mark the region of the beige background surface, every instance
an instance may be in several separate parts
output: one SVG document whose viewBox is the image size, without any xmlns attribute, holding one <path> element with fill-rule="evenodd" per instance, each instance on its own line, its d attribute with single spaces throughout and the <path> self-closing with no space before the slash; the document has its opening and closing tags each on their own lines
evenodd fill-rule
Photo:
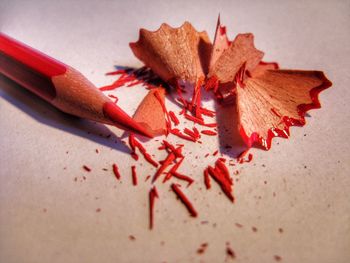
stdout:
<svg viewBox="0 0 350 263">
<path fill-rule="evenodd" d="M 324 70 L 334 86 L 321 94 L 322 109 L 311 111 L 305 128 L 292 128 L 290 140 L 275 139 L 269 152 L 253 149 L 254 159 L 252 163 L 238 166 L 240 172 L 239 179 L 235 186 L 236 204 L 229 203 L 215 184 L 210 191 L 205 191 L 202 181 L 202 168 L 215 159 L 204 159 L 203 155 L 216 149 L 218 143 L 214 137 L 201 147 L 191 147 L 192 152 L 201 156 L 195 163 L 185 162 L 186 167 L 182 171 L 194 177 L 199 182 L 185 192 L 194 201 L 200 217 L 193 220 L 166 185 L 158 186 L 161 197 L 156 206 L 154 231 L 148 229 L 148 184 L 142 182 L 136 187 L 131 186 L 130 171 L 131 159 L 125 146 L 115 137 L 106 140 L 98 135 L 113 132 L 119 137 L 122 133 L 116 129 L 69 117 L 57 111 L 5 78 L 0 78 L 0 262 L 223 262 L 227 260 L 225 250 L 227 241 L 236 253 L 235 262 L 274 262 L 274 255 L 282 256 L 282 262 L 350 262 L 350 155 L 349 151 L 350 51 L 350 1 L 86 1 L 14 1 L 0 0 L 0 25 L 2 31 L 78 69 L 99 87 L 114 80 L 103 75 L 117 65 L 141 66 L 129 49 L 128 42 L 137 40 L 139 28 L 157 29 L 163 21 L 178 27 L 187 19 L 199 30 L 207 30 L 212 39 L 219 11 L 231 38 L 238 32 L 254 32 L 257 47 L 266 52 L 265 61 L 278 61 L 283 68 Z M 144 88 L 136 87 L 128 90 L 123 88 L 113 93 L 119 96 L 121 106 L 131 114 L 145 93 Z M 115 161 L 120 165 L 123 178 L 120 183 L 115 180 L 110 168 Z M 138 167 L 140 179 L 155 171 L 146 164 L 141 167 L 139 162 Z M 210 245 L 202 256 L 195 252 L 204 241 Z M 84 172 L 81 168 L 84 163 L 93 168 L 91 173 Z M 134 235 L 137 240 L 129 241 L 129 235 Z M 244 227 L 238 228 L 234 223 L 240 223 Z"/>
</svg>

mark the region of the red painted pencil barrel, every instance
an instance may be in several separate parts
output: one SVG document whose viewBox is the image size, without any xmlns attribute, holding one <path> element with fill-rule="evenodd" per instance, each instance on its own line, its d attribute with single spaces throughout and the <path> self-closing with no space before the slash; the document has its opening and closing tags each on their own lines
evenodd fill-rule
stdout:
<svg viewBox="0 0 350 263">
<path fill-rule="evenodd" d="M 55 98 L 56 94 L 56 91 L 51 79 L 55 76 L 61 75 L 65 73 L 67 69 L 66 65 L 22 43 L 0 32 L 0 73 L 6 76 L 41 97 L 49 101 Z"/>
</svg>

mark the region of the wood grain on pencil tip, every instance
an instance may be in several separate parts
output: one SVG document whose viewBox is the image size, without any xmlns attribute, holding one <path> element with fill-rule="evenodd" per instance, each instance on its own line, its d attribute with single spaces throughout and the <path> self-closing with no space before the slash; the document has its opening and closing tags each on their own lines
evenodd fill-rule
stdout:
<svg viewBox="0 0 350 263">
<path fill-rule="evenodd" d="M 101 92 L 88 80 L 80 73 L 76 70 L 34 49 L 11 38 L 0 32 L 0 73 L 11 79 L 47 101 L 61 110 L 67 113 L 80 117 L 103 123 L 114 125 L 122 129 L 132 131 L 150 137 L 152 137 L 144 127 L 135 121 Z"/>
</svg>

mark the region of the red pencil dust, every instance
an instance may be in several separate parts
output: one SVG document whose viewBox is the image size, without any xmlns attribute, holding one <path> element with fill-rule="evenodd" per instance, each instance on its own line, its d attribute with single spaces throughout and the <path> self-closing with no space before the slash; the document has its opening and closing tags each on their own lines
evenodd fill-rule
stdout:
<svg viewBox="0 0 350 263">
<path fill-rule="evenodd" d="M 159 198 L 158 191 L 157 193 L 157 189 L 155 186 L 150 190 L 149 195 L 149 214 L 150 218 L 149 225 L 150 229 L 153 229 L 154 221 L 154 203 L 156 198 Z"/>
<path fill-rule="evenodd" d="M 186 207 L 190 213 L 191 216 L 193 217 L 197 217 L 198 213 L 197 212 L 190 201 L 189 200 L 183 192 L 182 192 L 177 184 L 172 184 L 171 187 L 172 189 L 179 198 L 183 203 Z"/>
<path fill-rule="evenodd" d="M 91 168 L 85 165 L 83 165 L 83 169 L 88 172 L 92 171 L 91 170 Z"/>
</svg>

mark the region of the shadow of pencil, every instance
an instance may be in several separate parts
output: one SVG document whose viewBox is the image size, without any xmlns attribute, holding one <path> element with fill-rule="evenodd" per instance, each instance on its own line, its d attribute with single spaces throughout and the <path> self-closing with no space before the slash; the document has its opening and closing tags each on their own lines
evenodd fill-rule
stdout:
<svg viewBox="0 0 350 263">
<path fill-rule="evenodd" d="M 87 120 L 78 118 L 60 111 L 45 101 L 4 76 L 0 74 L 0 81 L 1 97 L 15 106 L 26 114 L 30 116 L 38 122 L 54 127 L 61 130 L 95 142 L 102 145 L 107 146 L 116 150 L 129 153 L 130 151 L 113 132 L 104 125 Z"/>
</svg>

